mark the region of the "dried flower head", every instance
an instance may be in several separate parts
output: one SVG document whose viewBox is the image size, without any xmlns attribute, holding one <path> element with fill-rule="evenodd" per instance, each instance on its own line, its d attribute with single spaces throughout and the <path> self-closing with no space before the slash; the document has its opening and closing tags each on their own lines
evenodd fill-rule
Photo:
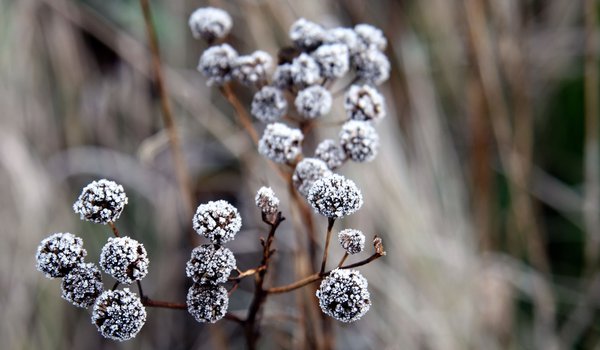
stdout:
<svg viewBox="0 0 600 350">
<path fill-rule="evenodd" d="M 204 51 L 200 58 L 199 64 L 197 69 L 206 77 L 209 78 L 207 84 L 210 85 L 214 84 L 221 85 L 231 80 L 233 68 L 235 65 L 238 54 L 230 45 L 226 44 L 219 45 L 210 47 Z"/>
<path fill-rule="evenodd" d="M 328 30 L 326 34 L 325 41 L 326 44 L 341 44 L 345 45 L 348 49 L 350 54 L 352 55 L 362 50 L 362 42 L 355 31 L 351 28 L 347 28 L 337 27 Z"/>
<path fill-rule="evenodd" d="M 295 105 L 298 113 L 307 119 L 313 119 L 325 115 L 331 110 L 332 102 L 332 97 L 330 91 L 319 85 L 314 85 L 301 90 L 298 94 L 295 100 Z"/>
<path fill-rule="evenodd" d="M 290 128 L 284 124 L 280 123 L 273 123 L 268 125 L 267 125 L 260 140 L 259 139 L 258 149 L 259 153 L 277 163 L 289 163 L 294 161 L 302 152 L 301 147 L 304 136 L 299 129 Z"/>
<path fill-rule="evenodd" d="M 277 121 L 286 114 L 288 104 L 282 91 L 277 88 L 269 86 L 265 86 L 254 95 L 251 106 L 251 111 L 252 115 L 262 122 L 267 123 Z"/>
<path fill-rule="evenodd" d="M 219 244 L 225 243 L 233 239 L 240 229 L 242 225 L 242 219 L 236 208 L 225 200 L 218 200 L 199 205 L 193 219 L 193 227 L 196 232 L 210 240 L 212 243 Z"/>
<path fill-rule="evenodd" d="M 70 233 L 56 233 L 41 241 L 37 249 L 36 258 L 36 266 L 39 271 L 43 273 L 46 277 L 51 278 L 63 277 L 72 269 L 79 264 L 83 262 L 87 252 L 83 247 L 83 243 L 82 239 Z"/>
<path fill-rule="evenodd" d="M 292 24 L 289 34 L 290 38 L 298 48 L 310 51 L 321 45 L 325 37 L 325 30 L 320 25 L 302 18 L 300 18 Z"/>
<path fill-rule="evenodd" d="M 269 187 L 262 186 L 257 192 L 255 199 L 256 206 L 261 210 L 261 212 L 267 215 L 271 215 L 275 214 L 279 210 L 279 206 L 280 200 L 276 196 L 273 190 Z"/>
<path fill-rule="evenodd" d="M 316 293 L 322 311 L 326 314 L 342 322 L 353 322 L 359 319 L 369 310 L 371 303 L 367 280 L 356 270 L 335 269 L 321 282 L 320 287 Z"/>
<path fill-rule="evenodd" d="M 338 233 L 338 238 L 341 245 L 345 251 L 349 254 L 356 254 L 362 252 L 364 248 L 365 240 L 365 236 L 361 231 L 353 229 L 344 229 Z"/>
<path fill-rule="evenodd" d="M 374 127 L 369 122 L 352 120 L 347 122 L 343 125 L 339 135 L 341 145 L 348 157 L 350 159 L 357 162 L 368 162 L 373 160 L 377 155 L 379 144 L 379 137 Z"/>
<path fill-rule="evenodd" d="M 319 159 L 313 158 L 305 158 L 296 165 L 292 178 L 294 186 L 302 196 L 307 197 L 310 190 L 315 181 L 323 177 L 332 174 L 326 163 Z"/>
<path fill-rule="evenodd" d="M 345 75 L 349 69 L 349 50 L 346 44 L 337 43 L 335 44 L 330 44 L 322 45 L 312 53 L 312 56 L 320 67 L 320 72 L 323 77 L 330 78 L 339 78 Z"/>
<path fill-rule="evenodd" d="M 239 56 L 235 61 L 233 71 L 233 77 L 242 83 L 248 85 L 254 85 L 266 80 L 267 71 L 271 67 L 272 59 L 268 53 L 259 50 L 249 55 Z"/>
<path fill-rule="evenodd" d="M 226 283 L 232 270 L 237 268 L 236 264 L 236 260 L 231 250 L 222 246 L 210 244 L 204 244 L 193 249 L 190 260 L 186 263 L 186 275 L 194 280 L 194 282 L 202 284 L 211 284 Z"/>
<path fill-rule="evenodd" d="M 223 38 L 230 32 L 232 25 L 232 20 L 229 14 L 225 11 L 221 9 L 210 7 L 206 7 L 204 8 L 199 8 L 192 13 L 188 22 L 193 35 L 197 39 L 202 38 L 210 42 L 217 38 Z"/>
<path fill-rule="evenodd" d="M 307 199 L 315 211 L 320 214 L 329 218 L 338 218 L 352 214 L 362 206 L 363 200 L 361 192 L 353 181 L 337 174 L 331 174 L 331 175 L 323 177 L 315 181 L 309 192 Z"/>
<path fill-rule="evenodd" d="M 229 300 L 227 291 L 222 285 L 207 285 L 195 284 L 190 287 L 187 296 L 187 302 L 188 312 L 199 322 L 204 323 L 208 322 L 213 324 L 223 318 L 227 312 Z"/>
<path fill-rule="evenodd" d="M 329 169 L 334 170 L 340 167 L 346 161 L 347 157 L 343 149 L 333 140 L 329 139 L 325 139 L 318 145 L 315 151 L 315 157 L 324 161 L 327 165 Z"/>
<path fill-rule="evenodd" d="M 291 68 L 291 77 L 293 82 L 296 87 L 303 88 L 315 84 L 320 81 L 322 77 L 321 75 L 319 66 L 315 60 L 309 55 L 305 53 L 302 53 L 292 61 Z"/>
<path fill-rule="evenodd" d="M 293 86 L 292 69 L 292 63 L 284 63 L 277 66 L 273 74 L 272 79 L 272 84 L 277 87 L 281 89 L 288 89 Z"/>
<path fill-rule="evenodd" d="M 374 49 L 369 49 L 364 51 L 360 52 L 353 56 L 353 65 L 358 76 L 368 82 L 378 85 L 388 80 L 390 72 L 390 63 L 387 57 L 381 51 Z"/>
<path fill-rule="evenodd" d="M 116 221 L 122 213 L 124 206 L 129 202 L 122 186 L 112 181 L 102 179 L 93 182 L 84 187 L 77 201 L 72 205 L 75 212 L 80 214 L 80 219 L 98 223 L 105 224 Z"/>
<path fill-rule="evenodd" d="M 86 308 L 94 304 L 97 297 L 102 293 L 103 287 L 101 272 L 92 262 L 87 264 L 80 264 L 73 268 L 62 280 L 61 286 L 62 294 L 62 298 L 68 301 L 78 307 Z"/>
<path fill-rule="evenodd" d="M 100 265 L 105 272 L 110 275 L 118 281 L 122 283 L 129 284 L 144 278 L 148 272 L 149 259 L 146 250 L 142 244 L 136 240 L 128 237 L 111 237 L 102 249 L 100 257 Z"/>
<path fill-rule="evenodd" d="M 120 290 L 108 290 L 103 292 L 96 300 L 91 317 L 92 321 L 97 327 L 102 336 L 113 340 L 122 341 L 128 340 L 135 337 L 145 323 L 147 314 L 145 309 L 139 297 L 127 288 Z"/>
<path fill-rule="evenodd" d="M 359 24 L 354 27 L 354 30 L 358 36 L 362 43 L 362 46 L 366 49 L 374 49 L 382 51 L 386 49 L 387 45 L 387 41 L 381 30 L 371 25 L 367 24 Z"/>
<path fill-rule="evenodd" d="M 348 118 L 353 120 L 370 121 L 378 121 L 386 116 L 385 101 L 383 96 L 374 88 L 366 84 L 364 85 L 352 85 L 346 94 L 344 105 Z"/>
</svg>

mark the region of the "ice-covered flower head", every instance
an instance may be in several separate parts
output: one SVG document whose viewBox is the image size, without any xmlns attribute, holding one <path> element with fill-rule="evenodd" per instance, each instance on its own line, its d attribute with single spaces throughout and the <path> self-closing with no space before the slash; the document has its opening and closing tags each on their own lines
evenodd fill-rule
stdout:
<svg viewBox="0 0 600 350">
<path fill-rule="evenodd" d="M 349 254 L 356 254 L 361 252 L 364 248 L 365 240 L 365 236 L 361 231 L 353 229 L 344 229 L 338 233 L 338 238 L 341 245 L 345 251 Z"/>
<path fill-rule="evenodd" d="M 345 95 L 344 108 L 349 119 L 365 121 L 378 121 L 386 116 L 385 101 L 383 96 L 373 87 L 365 84 L 366 85 L 352 85 Z"/>
<path fill-rule="evenodd" d="M 80 219 L 98 223 L 105 224 L 116 221 L 119 217 L 128 201 L 127 197 L 122 186 L 112 181 L 103 179 L 93 182 L 84 187 L 77 201 L 72 205 L 75 212 L 80 214 Z"/>
<path fill-rule="evenodd" d="M 362 49 L 362 42 L 355 31 L 350 28 L 337 27 L 328 30 L 325 38 L 325 43 L 330 44 L 342 44 L 348 48 L 350 56 L 358 52 Z"/>
<path fill-rule="evenodd" d="M 268 53 L 259 50 L 249 55 L 240 56 L 235 60 L 233 72 L 233 77 L 245 85 L 254 85 L 266 80 L 267 71 L 271 66 L 272 58 Z"/>
<path fill-rule="evenodd" d="M 313 119 L 325 115 L 331 110 L 332 102 L 332 97 L 330 91 L 319 85 L 314 85 L 301 90 L 298 94 L 295 100 L 295 105 L 298 113 L 307 119 Z"/>
<path fill-rule="evenodd" d="M 272 215 L 276 213 L 279 209 L 280 200 L 276 196 L 273 190 L 269 187 L 262 186 L 257 192 L 255 199 L 255 203 L 258 208 L 266 215 Z"/>
<path fill-rule="evenodd" d="M 226 44 L 219 45 L 210 47 L 204 51 L 200 58 L 199 64 L 197 69 L 208 79 L 208 85 L 216 84 L 221 85 L 231 80 L 232 76 L 233 68 L 235 65 L 238 54 L 230 45 Z"/>
<path fill-rule="evenodd" d="M 326 217 L 334 219 L 349 215 L 361 208 L 363 201 L 361 192 L 353 181 L 337 174 L 331 174 L 331 175 L 323 177 L 314 182 L 307 197 L 308 201 L 316 212 Z"/>
<path fill-rule="evenodd" d="M 236 264 L 236 260 L 231 250 L 222 246 L 210 244 L 204 244 L 193 249 L 190 260 L 186 263 L 186 275 L 191 278 L 197 283 L 208 284 L 226 283 L 232 270 L 237 268 Z"/>
<path fill-rule="evenodd" d="M 258 149 L 259 153 L 277 163 L 289 163 L 294 161 L 302 152 L 301 147 L 304 136 L 299 129 L 290 128 L 284 124 L 280 123 L 273 123 L 268 125 L 267 125 L 260 140 L 259 139 Z"/>
<path fill-rule="evenodd" d="M 349 69 L 349 50 L 346 44 L 335 43 L 337 44 L 331 44 L 323 45 L 316 49 L 312 54 L 312 56 L 320 67 L 321 76 L 328 78 L 339 78 L 345 75 Z"/>
<path fill-rule="evenodd" d="M 369 49 L 360 52 L 353 56 L 353 65 L 358 76 L 368 82 L 378 85 L 388 80 L 390 72 L 390 63 L 385 54 L 378 50 L 374 49 Z"/>
<path fill-rule="evenodd" d="M 63 277 L 78 264 L 83 263 L 84 258 L 88 253 L 83 247 L 83 243 L 82 239 L 70 233 L 56 233 L 41 241 L 37 249 L 36 258 L 36 266 L 39 271 L 43 273 L 46 277 L 51 278 Z"/>
<path fill-rule="evenodd" d="M 193 219 L 193 227 L 196 232 L 210 240 L 212 243 L 219 244 L 225 243 L 233 239 L 240 229 L 242 225 L 242 219 L 237 209 L 225 200 L 218 200 L 199 205 Z"/>
<path fill-rule="evenodd" d="M 315 60 L 309 55 L 305 53 L 302 53 L 292 61 L 290 71 L 292 80 L 295 86 L 302 88 L 315 84 L 320 81 L 322 77 L 321 75 L 319 66 Z"/>
<path fill-rule="evenodd" d="M 342 322 L 353 322 L 361 318 L 369 309 L 371 304 L 367 281 L 357 270 L 341 269 L 335 269 L 321 282 L 320 287 L 316 293 L 322 311 L 326 314 Z"/>
<path fill-rule="evenodd" d="M 374 49 L 382 51 L 386 49 L 387 45 L 387 41 L 381 30 L 371 25 L 367 24 L 359 24 L 354 27 L 354 30 L 358 36 L 361 41 L 362 46 L 366 49 Z"/>
<path fill-rule="evenodd" d="M 129 237 L 111 237 L 102 249 L 100 257 L 100 264 L 103 270 L 121 283 L 129 284 L 144 278 L 148 272 L 149 259 L 145 247 L 139 242 Z"/>
<path fill-rule="evenodd" d="M 343 149 L 333 140 L 329 139 L 325 139 L 318 145 L 315 151 L 315 157 L 325 162 L 329 168 L 329 169 L 334 170 L 340 167 L 346 161 L 347 157 Z"/>
<path fill-rule="evenodd" d="M 282 91 L 275 87 L 269 86 L 265 86 L 254 95 L 251 106 L 251 114 L 261 121 L 265 123 L 273 122 L 278 120 L 286 114 L 288 104 Z"/>
<path fill-rule="evenodd" d="M 341 145 L 348 158 L 356 162 L 368 162 L 373 160 L 377 156 L 379 145 L 379 137 L 374 127 L 369 122 L 352 120 L 347 122 L 343 125 L 339 135 Z"/>
<path fill-rule="evenodd" d="M 127 288 L 120 290 L 108 290 L 103 292 L 96 300 L 91 317 L 92 321 L 97 327 L 102 336 L 113 340 L 122 341 L 128 340 L 135 337 L 145 323 L 147 314 L 145 309 L 139 297 Z"/>
<path fill-rule="evenodd" d="M 296 165 L 292 178 L 294 186 L 302 196 L 307 197 L 310 190 L 315 181 L 323 177 L 331 174 L 330 170 L 322 160 L 314 158 L 305 158 Z"/>
<path fill-rule="evenodd" d="M 322 26 L 313 22 L 307 20 L 303 18 L 300 18 L 291 25 L 289 34 L 290 38 L 298 48 L 309 51 L 314 49 L 319 46 L 323 42 L 326 33 Z"/>
<path fill-rule="evenodd" d="M 210 7 L 206 7 L 204 8 L 199 8 L 192 13 L 188 22 L 193 35 L 197 39 L 202 38 L 210 42 L 217 38 L 223 38 L 230 32 L 232 25 L 232 20 L 229 14 L 225 11 L 221 9 Z"/>
<path fill-rule="evenodd" d="M 227 311 L 229 300 L 227 291 L 222 285 L 207 285 L 195 284 L 190 287 L 187 296 L 187 303 L 188 311 L 198 322 L 205 323 L 215 323 L 224 317 Z"/>
<path fill-rule="evenodd" d="M 62 294 L 62 298 L 68 301 L 78 307 L 86 308 L 94 304 L 95 301 L 102 291 L 103 287 L 101 273 L 94 263 L 89 263 L 87 264 L 81 264 L 72 269 L 62 280 L 61 286 Z"/>
<path fill-rule="evenodd" d="M 272 85 L 273 85 L 281 89 L 288 89 L 293 86 L 292 71 L 292 63 L 284 63 L 277 66 L 273 74 L 272 79 Z"/>
</svg>

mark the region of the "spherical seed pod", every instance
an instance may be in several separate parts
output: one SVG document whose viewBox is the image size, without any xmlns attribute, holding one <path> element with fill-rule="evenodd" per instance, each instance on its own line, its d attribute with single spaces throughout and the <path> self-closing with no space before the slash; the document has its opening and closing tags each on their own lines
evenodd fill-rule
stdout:
<svg viewBox="0 0 600 350">
<path fill-rule="evenodd" d="M 86 308 L 94 304 L 97 297 L 102 293 L 103 287 L 101 272 L 92 262 L 87 264 L 80 264 L 73 268 L 62 280 L 61 287 L 62 293 L 61 297 L 77 307 Z"/>
<path fill-rule="evenodd" d="M 227 291 L 222 285 L 207 285 L 195 284 L 190 287 L 187 296 L 187 301 L 188 311 L 198 322 L 205 323 L 215 323 L 224 317 L 227 311 L 229 300 Z"/>
<path fill-rule="evenodd" d="M 106 338 L 119 341 L 125 341 L 134 338 L 145 324 L 147 313 L 139 297 L 128 289 L 126 288 L 122 290 L 108 290 L 103 292 L 96 300 L 94 304 L 91 320 L 97 327 L 100 334 Z"/>
<path fill-rule="evenodd" d="M 329 139 L 325 139 L 318 145 L 315 151 L 315 157 L 325 162 L 330 170 L 334 170 L 340 167 L 346 161 L 347 157 L 343 149 L 333 140 Z"/>
<path fill-rule="evenodd" d="M 112 181 L 105 179 L 100 180 L 94 181 L 83 188 L 82 192 L 73 206 L 75 213 L 79 213 L 81 220 L 86 220 L 96 223 L 105 224 L 116 221 L 120 217 L 125 205 L 129 202 L 122 186 Z"/>
<path fill-rule="evenodd" d="M 347 122 L 343 125 L 339 135 L 340 140 L 340 144 L 348 158 L 356 162 L 368 162 L 373 160 L 377 156 L 379 145 L 379 137 L 374 127 L 369 122 L 352 120 Z"/>
<path fill-rule="evenodd" d="M 197 39 L 202 38 L 210 42 L 217 38 L 222 38 L 229 34 L 232 26 L 232 20 L 229 14 L 225 11 L 221 9 L 210 7 L 206 7 L 202 8 L 199 8 L 192 13 L 189 19 L 188 23 L 193 35 Z"/>
<path fill-rule="evenodd" d="M 56 233 L 41 241 L 37 249 L 36 256 L 36 268 L 48 278 L 63 277 L 72 269 L 79 264 L 83 263 L 85 257 L 88 253 L 83 247 L 83 243 L 82 239 L 70 233 Z"/>
<path fill-rule="evenodd" d="M 387 57 L 381 51 L 374 49 L 368 49 L 355 54 L 352 59 L 354 67 L 358 76 L 367 82 L 378 85 L 388 80 L 390 72 L 390 63 Z"/>
<path fill-rule="evenodd" d="M 295 100 L 295 105 L 298 113 L 306 119 L 313 119 L 327 114 L 331 110 L 332 102 L 332 97 L 330 91 L 319 85 L 314 85 L 301 90 L 298 94 Z"/>
<path fill-rule="evenodd" d="M 190 260 L 186 263 L 186 275 L 194 280 L 194 282 L 202 284 L 211 284 L 226 283 L 232 270 L 237 268 L 236 264 L 236 260 L 231 250 L 222 246 L 210 244 L 205 244 L 193 249 Z"/>
<path fill-rule="evenodd" d="M 272 81 L 272 85 L 280 89 L 284 90 L 289 89 L 293 86 L 292 69 L 292 63 L 284 63 L 277 66 L 273 74 Z"/>
<path fill-rule="evenodd" d="M 198 69 L 208 80 L 207 84 L 210 85 L 215 84 L 222 85 L 231 80 L 233 70 L 238 54 L 230 45 L 226 44 L 219 45 L 210 47 L 204 51 L 200 58 Z"/>
<path fill-rule="evenodd" d="M 239 231 L 242 225 L 242 219 L 237 209 L 225 200 L 218 200 L 199 205 L 193 219 L 193 227 L 196 232 L 210 240 L 212 243 L 219 244 L 225 243 L 232 240 Z"/>
<path fill-rule="evenodd" d="M 240 56 L 234 61 L 233 77 L 240 82 L 250 86 L 255 85 L 266 80 L 267 72 L 271 66 L 272 58 L 268 53 L 259 50 L 250 55 Z"/>
<path fill-rule="evenodd" d="M 316 212 L 326 217 L 334 219 L 349 215 L 360 209 L 363 203 L 362 194 L 354 182 L 338 174 L 332 174 L 316 180 L 310 189 L 307 199 Z"/>
<path fill-rule="evenodd" d="M 298 48 L 309 51 L 318 47 L 324 41 L 326 31 L 320 25 L 302 18 L 300 18 L 292 24 L 289 34 L 290 38 Z"/>
<path fill-rule="evenodd" d="M 294 85 L 299 88 L 303 88 L 307 86 L 313 85 L 319 82 L 322 78 L 319 66 L 315 60 L 309 55 L 305 53 L 302 53 L 292 61 L 291 68 L 291 77 Z"/>
<path fill-rule="evenodd" d="M 264 123 L 274 122 L 282 118 L 287 112 L 288 104 L 282 91 L 277 88 L 269 86 L 265 86 L 254 95 L 251 106 L 251 114 Z"/>
<path fill-rule="evenodd" d="M 296 165 L 292 178 L 294 186 L 302 196 L 307 197 L 310 189 L 316 180 L 317 180 L 332 173 L 327 166 L 322 160 L 314 158 L 305 158 Z"/>
<path fill-rule="evenodd" d="M 273 190 L 269 187 L 262 186 L 257 192 L 255 199 L 255 203 L 258 208 L 266 215 L 273 215 L 277 213 L 279 209 L 280 200 L 276 196 Z"/>
<path fill-rule="evenodd" d="M 364 49 L 374 49 L 382 51 L 386 49 L 387 45 L 387 41 L 381 30 L 371 25 L 367 24 L 359 24 L 354 27 L 354 30 L 361 41 L 362 45 Z"/>
<path fill-rule="evenodd" d="M 386 116 L 385 102 L 384 98 L 377 90 L 370 86 L 365 84 L 366 85 L 352 85 L 346 93 L 344 105 L 348 118 L 352 120 L 367 121 L 379 121 Z"/>
<path fill-rule="evenodd" d="M 350 56 L 358 52 L 363 49 L 362 42 L 355 31 L 351 28 L 347 28 L 337 27 L 338 28 L 333 28 L 327 31 L 324 43 L 329 44 L 342 44 L 347 46 Z"/>
<path fill-rule="evenodd" d="M 356 254 L 362 252 L 364 248 L 365 240 L 365 236 L 361 231 L 353 229 L 346 229 L 338 232 L 338 238 L 341 245 L 345 251 L 349 254 Z"/>
<path fill-rule="evenodd" d="M 320 287 L 316 293 L 322 311 L 329 316 L 346 323 L 353 322 L 361 318 L 370 308 L 371 303 L 367 280 L 357 270 L 341 269 L 335 269 L 321 282 Z"/>
<path fill-rule="evenodd" d="M 149 259 L 146 250 L 142 244 L 136 240 L 128 237 L 111 237 L 102 249 L 100 257 L 100 265 L 105 273 L 110 275 L 118 281 L 122 283 L 129 284 L 144 278 L 148 272 Z"/>
<path fill-rule="evenodd" d="M 299 129 L 292 129 L 281 123 L 273 123 L 268 125 L 267 125 L 260 140 L 259 139 L 258 149 L 259 153 L 277 163 L 292 163 L 302 152 L 301 145 L 302 147 L 303 135 Z"/>
<path fill-rule="evenodd" d="M 320 67 L 320 72 L 323 77 L 330 78 L 339 78 L 345 75 L 349 69 L 349 48 L 344 44 L 339 43 L 337 44 L 331 44 L 323 45 L 316 49 L 312 54 L 312 56 Z"/>
</svg>

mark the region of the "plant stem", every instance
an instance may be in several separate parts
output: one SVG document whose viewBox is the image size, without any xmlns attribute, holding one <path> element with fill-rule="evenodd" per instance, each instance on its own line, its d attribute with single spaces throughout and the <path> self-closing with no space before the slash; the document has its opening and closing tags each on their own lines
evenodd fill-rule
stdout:
<svg viewBox="0 0 600 350">
<path fill-rule="evenodd" d="M 323 274 L 325 270 L 328 256 L 328 251 L 331 237 L 332 229 L 334 225 L 335 221 L 335 218 L 328 218 L 328 223 L 326 239 L 321 267 L 320 270 L 320 274 Z"/>
<path fill-rule="evenodd" d="M 227 99 L 234 109 L 240 123 L 244 128 L 248 134 L 251 138 L 255 146 L 258 144 L 258 135 L 253 125 L 250 117 L 235 93 L 233 91 L 229 82 L 225 84 L 219 88 L 219 89 L 224 97 Z"/>
<path fill-rule="evenodd" d="M 120 237 L 119 232 L 115 224 L 113 223 L 115 222 L 108 222 L 108 224 L 112 231 L 115 237 Z"/>
<path fill-rule="evenodd" d="M 349 254 L 350 253 L 346 252 L 345 253 L 342 258 L 338 264 L 338 268 L 340 268 L 346 260 L 348 258 Z"/>
</svg>

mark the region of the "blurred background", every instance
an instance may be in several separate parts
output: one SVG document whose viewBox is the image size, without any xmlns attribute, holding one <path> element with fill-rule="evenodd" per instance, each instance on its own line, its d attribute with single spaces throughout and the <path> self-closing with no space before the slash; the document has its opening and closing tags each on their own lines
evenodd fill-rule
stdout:
<svg viewBox="0 0 600 350">
<path fill-rule="evenodd" d="M 369 164 L 346 164 L 341 171 L 361 187 L 366 203 L 360 211 L 336 224 L 336 228 L 352 227 L 383 238 L 387 256 L 359 269 L 369 281 L 373 305 L 366 317 L 352 324 L 332 323 L 338 349 L 600 349 L 600 242 L 600 160 L 598 148 L 598 4 L 592 0 L 402 0 L 294 1 L 272 0 L 218 1 L 171 0 L 151 2 L 164 64 L 166 83 L 191 180 L 194 206 L 212 199 L 227 199 L 239 208 L 244 220 L 243 230 L 229 246 L 235 253 L 241 270 L 257 266 L 260 258 L 258 237 L 267 234 L 252 200 L 259 186 L 271 185 L 282 200 L 284 216 L 291 217 L 286 185 L 257 153 L 247 135 L 236 123 L 233 109 L 215 88 L 209 88 L 195 66 L 206 45 L 193 39 L 186 22 L 191 11 L 208 5 L 227 9 L 235 23 L 228 41 L 242 54 L 262 49 L 275 56 L 279 48 L 289 45 L 288 28 L 300 16 L 329 27 L 369 23 L 383 29 L 389 44 L 386 52 L 392 64 L 391 80 L 379 87 L 386 97 L 388 116 L 378 127 L 382 144 L 377 159 Z M 215 325 L 198 324 L 185 311 L 149 309 L 147 323 L 135 340 L 120 344 L 102 338 L 91 323 L 88 310 L 74 308 L 60 298 L 60 280 L 48 280 L 35 270 L 34 253 L 39 241 L 53 232 L 73 232 L 84 239 L 89 261 L 95 261 L 110 232 L 108 227 L 80 221 L 70 208 L 84 185 L 103 176 L 123 184 L 130 201 L 117 224 L 121 232 L 143 241 L 152 261 L 143 288 L 153 298 L 183 302 L 189 282 L 183 269 L 192 247 L 187 237 L 192 223 L 178 188 L 157 92 L 152 82 L 143 21 L 138 1 L 64 0 L 0 0 L 0 304 L 2 349 L 137 349 L 240 348 L 245 342 L 238 325 L 223 320 Z M 312 297 L 316 284 L 297 292 L 269 298 L 265 311 L 260 348 L 301 348 L 306 346 L 299 324 L 298 296 Z M 296 280 L 292 258 L 299 242 L 290 219 L 279 230 L 274 274 L 268 284 L 277 285 Z M 252 281 L 244 281 L 232 297 L 229 311 L 243 315 L 252 296 Z M 312 154 L 316 140 L 337 134 L 338 128 L 323 126 L 306 142 L 305 153 Z M 343 119 L 342 98 L 336 98 L 330 120 Z M 253 93 L 239 86 L 235 89 L 247 107 Z M 314 216 L 319 232 L 325 231 L 326 219 Z M 334 244 L 331 256 L 342 256 L 341 248 Z"/>
</svg>

